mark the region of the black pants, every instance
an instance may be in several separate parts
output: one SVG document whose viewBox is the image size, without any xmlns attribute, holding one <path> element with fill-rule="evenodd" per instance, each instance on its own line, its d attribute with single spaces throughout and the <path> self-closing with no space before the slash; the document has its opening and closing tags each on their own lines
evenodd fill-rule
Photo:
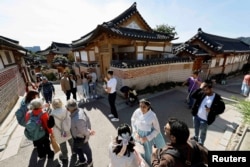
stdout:
<svg viewBox="0 0 250 167">
<path fill-rule="evenodd" d="M 48 158 L 53 158 L 54 156 L 54 152 L 51 150 L 50 145 L 49 135 L 47 133 L 45 136 L 40 139 L 33 142 L 33 143 L 37 148 L 38 157 L 41 158 L 46 157 L 47 154 L 48 156 Z"/>
<path fill-rule="evenodd" d="M 66 93 L 66 99 L 69 100 L 70 99 L 71 91 L 72 90 L 67 90 Z"/>
<path fill-rule="evenodd" d="M 115 104 L 116 96 L 116 92 L 113 93 L 108 95 L 108 100 L 110 105 L 111 111 L 111 113 L 115 116 L 113 117 L 118 118 L 118 116 Z"/>
<path fill-rule="evenodd" d="M 76 94 L 77 90 L 77 88 L 73 88 L 72 87 L 71 92 L 73 96 L 73 99 L 77 100 Z"/>
<path fill-rule="evenodd" d="M 86 160 L 84 155 L 86 155 L 87 159 L 87 163 L 91 163 L 92 161 L 92 151 L 90 147 L 88 142 L 84 143 L 84 139 L 76 138 L 74 140 L 74 150 L 77 154 L 79 158 L 79 159 L 81 162 L 85 162 Z"/>
<path fill-rule="evenodd" d="M 42 94 L 44 95 L 44 100 L 45 98 L 46 103 L 51 103 L 52 101 L 52 92 L 50 92 Z"/>
</svg>

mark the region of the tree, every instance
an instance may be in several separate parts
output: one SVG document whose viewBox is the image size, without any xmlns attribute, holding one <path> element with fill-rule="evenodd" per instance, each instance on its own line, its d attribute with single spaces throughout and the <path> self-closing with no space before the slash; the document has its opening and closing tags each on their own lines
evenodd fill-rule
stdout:
<svg viewBox="0 0 250 167">
<path fill-rule="evenodd" d="M 75 58 L 73 52 L 71 52 L 68 54 L 68 58 L 69 62 L 74 62 L 75 60 Z"/>
<path fill-rule="evenodd" d="M 54 61 L 52 61 L 54 65 L 59 65 L 66 66 L 67 63 L 68 65 L 68 60 L 65 56 L 57 55 L 56 55 L 53 60 Z"/>
<path fill-rule="evenodd" d="M 173 36 L 174 38 L 177 34 L 177 31 L 176 33 L 175 28 L 174 26 L 171 26 L 167 24 L 162 24 L 160 25 L 156 25 L 156 28 L 153 30 L 160 32 L 169 34 Z"/>
</svg>

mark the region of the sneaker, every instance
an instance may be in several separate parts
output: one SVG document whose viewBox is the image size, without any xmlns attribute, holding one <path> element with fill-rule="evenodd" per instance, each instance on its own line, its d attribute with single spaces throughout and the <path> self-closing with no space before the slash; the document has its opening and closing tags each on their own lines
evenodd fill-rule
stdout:
<svg viewBox="0 0 250 167">
<path fill-rule="evenodd" d="M 108 116 L 109 118 L 113 118 L 115 116 L 113 114 L 109 114 Z"/>
<path fill-rule="evenodd" d="M 75 164 L 74 166 L 77 167 L 81 166 L 84 167 L 88 167 L 88 165 L 86 161 L 84 162 L 82 162 L 78 160 Z"/>
<path fill-rule="evenodd" d="M 111 121 L 114 122 L 118 122 L 119 120 L 119 118 L 112 118 Z"/>
</svg>

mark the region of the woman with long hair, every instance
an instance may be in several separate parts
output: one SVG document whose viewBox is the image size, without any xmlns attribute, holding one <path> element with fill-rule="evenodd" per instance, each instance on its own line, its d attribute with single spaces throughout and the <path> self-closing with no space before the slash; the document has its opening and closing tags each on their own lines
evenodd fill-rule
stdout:
<svg viewBox="0 0 250 167">
<path fill-rule="evenodd" d="M 161 133 L 159 123 L 156 115 L 153 111 L 151 104 L 148 100 L 144 99 L 142 99 L 139 104 L 139 108 L 135 110 L 135 111 L 132 116 L 131 121 L 132 126 L 133 134 L 134 137 L 137 142 L 143 145 L 144 149 L 144 154 L 142 154 L 142 156 L 146 161 L 149 165 L 151 163 L 151 159 L 152 147 L 154 145 L 158 148 L 163 148 L 165 145 L 165 141 Z"/>
<path fill-rule="evenodd" d="M 135 146 L 133 137 L 132 136 L 130 127 L 126 124 L 121 124 L 117 129 L 118 134 L 116 138 L 110 143 L 109 148 L 109 154 L 110 162 L 109 167 L 137 167 L 139 166 L 138 163 L 137 159 L 136 154 L 134 151 L 134 146 Z"/>
</svg>

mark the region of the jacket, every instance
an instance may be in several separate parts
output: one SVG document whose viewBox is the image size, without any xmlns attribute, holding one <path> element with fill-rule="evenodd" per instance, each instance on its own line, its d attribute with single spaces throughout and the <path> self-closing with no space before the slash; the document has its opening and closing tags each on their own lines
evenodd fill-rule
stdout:
<svg viewBox="0 0 250 167">
<path fill-rule="evenodd" d="M 88 141 L 90 136 L 91 124 L 89 118 L 86 114 L 82 109 L 77 109 L 70 115 L 71 117 L 71 133 L 73 138 L 84 138 L 86 143 Z"/>
<path fill-rule="evenodd" d="M 70 131 L 66 131 L 66 135 L 67 135 L 66 137 L 62 136 L 62 129 L 61 131 L 62 121 L 66 118 L 64 117 L 69 117 L 69 112 L 62 108 L 58 108 L 53 110 L 52 110 L 51 114 L 54 118 L 55 122 L 55 126 L 53 128 L 54 135 L 58 144 L 60 144 L 72 138 Z M 69 128 L 70 130 L 70 127 Z"/>
<path fill-rule="evenodd" d="M 198 142 L 193 142 L 192 143 L 195 143 L 196 147 L 198 151 L 195 151 L 194 146 L 194 144 L 192 144 L 191 145 L 191 141 L 188 141 L 186 144 L 182 145 L 174 145 L 170 143 L 165 147 L 162 149 L 157 149 L 156 153 L 152 153 L 151 159 L 151 163 L 152 167 L 186 167 L 186 164 L 183 163 L 181 159 L 173 156 L 173 155 L 165 153 L 168 149 L 176 149 L 182 155 L 185 160 L 188 160 L 188 156 L 190 159 L 194 158 L 193 160 L 198 158 L 196 157 L 199 157 L 201 161 L 205 164 L 209 163 L 208 162 L 208 150 L 204 147 L 203 147 L 196 143 Z"/>
<path fill-rule="evenodd" d="M 60 82 L 62 91 L 65 92 L 71 90 L 69 79 L 67 77 L 63 77 Z"/>
<path fill-rule="evenodd" d="M 207 119 L 207 123 L 208 125 L 212 124 L 215 120 L 217 115 L 223 113 L 225 109 L 225 104 L 222 99 L 221 96 L 216 93 L 214 99 L 210 108 L 210 112 L 208 114 Z M 201 90 L 203 89 L 199 88 L 190 96 L 195 99 L 196 99 L 195 103 L 192 109 L 192 115 L 195 116 L 197 115 L 199 108 L 203 100 L 206 96 L 206 94 Z"/>
<path fill-rule="evenodd" d="M 41 92 L 41 90 L 43 94 L 51 93 L 55 92 L 54 86 L 53 86 L 52 82 L 48 81 L 45 83 L 41 83 L 39 86 L 38 91 Z"/>
</svg>

